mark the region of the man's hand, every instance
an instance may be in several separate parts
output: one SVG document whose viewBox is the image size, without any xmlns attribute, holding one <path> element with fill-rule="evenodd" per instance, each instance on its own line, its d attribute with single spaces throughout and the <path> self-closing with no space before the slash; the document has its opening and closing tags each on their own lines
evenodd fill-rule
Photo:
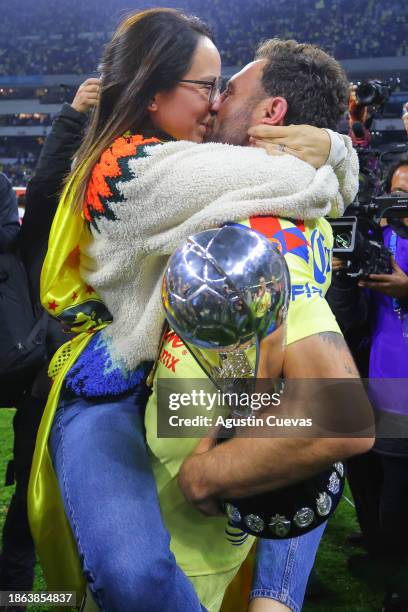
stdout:
<svg viewBox="0 0 408 612">
<path fill-rule="evenodd" d="M 307 125 L 297 125 L 281 126 L 267 125 L 268 119 L 265 119 L 263 123 L 250 128 L 248 131 L 251 145 L 263 148 L 271 155 L 291 154 L 295 156 L 316 168 L 318 168 L 325 164 L 330 154 L 331 142 L 329 134 L 326 130 Z"/>
<path fill-rule="evenodd" d="M 89 78 L 82 83 L 78 89 L 71 105 L 76 111 L 82 113 L 86 113 L 96 105 L 98 101 L 100 89 L 100 79 L 96 78 Z"/>
<path fill-rule="evenodd" d="M 179 474 L 179 484 L 186 498 L 199 510 L 212 516 L 220 514 L 215 500 L 246 497 L 281 488 L 310 477 L 334 462 L 369 450 L 372 446 L 372 411 L 355 365 L 343 337 L 336 332 L 322 332 L 292 343 L 286 347 L 283 371 L 287 379 L 309 379 L 320 389 L 319 379 L 338 379 L 325 386 L 323 394 L 313 393 L 313 405 L 299 380 L 296 397 L 289 397 L 281 406 L 282 413 L 310 414 L 311 408 L 314 414 L 327 415 L 327 406 L 336 418 L 340 418 L 341 432 L 363 432 L 368 436 L 361 438 L 352 436 L 331 438 L 319 437 L 300 438 L 296 436 L 283 438 L 262 435 L 263 426 L 259 426 L 260 437 L 256 437 L 256 427 L 251 427 L 251 437 L 236 436 L 218 445 L 211 439 L 202 440 L 193 454 L 185 460 Z M 345 403 L 352 396 L 354 402 Z M 334 431 L 330 422 L 328 431 Z M 325 419 L 321 426 L 327 428 Z"/>
<path fill-rule="evenodd" d="M 205 498 L 197 496 L 198 486 L 197 488 L 200 471 L 201 455 L 210 451 L 216 446 L 215 438 L 210 437 L 202 438 L 191 455 L 186 458 L 181 467 L 178 478 L 179 487 L 187 500 L 198 510 L 204 514 L 210 516 L 223 516 L 223 512 L 217 499 L 212 497 Z"/>
<path fill-rule="evenodd" d="M 359 282 L 359 287 L 371 289 L 400 300 L 404 300 L 408 299 L 408 277 L 395 261 L 393 257 L 391 261 L 393 269 L 393 274 L 384 274 L 380 275 L 372 274 L 368 276 L 368 280 L 363 280 Z"/>
</svg>

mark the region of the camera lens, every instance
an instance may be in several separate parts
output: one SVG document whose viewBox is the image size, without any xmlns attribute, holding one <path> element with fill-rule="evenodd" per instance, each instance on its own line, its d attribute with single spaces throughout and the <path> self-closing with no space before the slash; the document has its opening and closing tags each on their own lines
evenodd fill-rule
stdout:
<svg viewBox="0 0 408 612">
<path fill-rule="evenodd" d="M 368 82 L 367 83 L 363 83 L 357 87 L 356 92 L 356 96 L 359 103 L 363 105 L 369 105 L 373 104 L 377 93 L 375 86 L 372 83 Z"/>
</svg>

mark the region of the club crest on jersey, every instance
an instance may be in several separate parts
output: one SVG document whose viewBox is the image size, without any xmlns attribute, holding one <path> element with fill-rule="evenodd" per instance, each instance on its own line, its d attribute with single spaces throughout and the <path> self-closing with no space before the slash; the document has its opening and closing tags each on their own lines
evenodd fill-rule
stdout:
<svg viewBox="0 0 408 612">
<path fill-rule="evenodd" d="M 304 233 L 305 229 L 304 223 L 298 220 L 294 222 L 295 226 L 287 228 L 282 227 L 280 219 L 273 217 L 250 217 L 249 221 L 251 228 L 264 235 L 272 241 L 277 242 L 280 246 L 279 251 L 284 255 L 291 253 L 298 256 L 309 264 L 309 249 L 310 245 Z"/>
</svg>

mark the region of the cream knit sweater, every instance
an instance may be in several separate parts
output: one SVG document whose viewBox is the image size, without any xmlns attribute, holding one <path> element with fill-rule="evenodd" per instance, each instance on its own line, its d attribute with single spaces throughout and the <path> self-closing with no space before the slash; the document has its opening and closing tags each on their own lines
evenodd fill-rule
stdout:
<svg viewBox="0 0 408 612">
<path fill-rule="evenodd" d="M 312 219 L 328 215 L 339 216 L 356 195 L 358 184 L 358 161 L 349 139 L 344 136 L 343 161 L 334 169 L 327 164 L 318 170 L 290 155 L 268 156 L 264 150 L 211 143 L 202 145 L 181 141 L 145 147 L 146 157 L 129 158 L 127 162 L 131 178 L 116 185 L 122 200 L 109 204 L 118 220 L 98 219 L 96 229 L 92 228 L 93 239 L 81 248 L 81 273 L 84 279 L 95 288 L 113 316 L 113 322 L 102 332 L 115 362 L 119 362 L 124 371 L 134 369 L 140 361 L 156 357 L 164 316 L 161 304 L 161 284 L 168 257 L 190 234 L 231 221 L 238 221 L 253 215 L 272 215 L 303 219 Z"/>
</svg>

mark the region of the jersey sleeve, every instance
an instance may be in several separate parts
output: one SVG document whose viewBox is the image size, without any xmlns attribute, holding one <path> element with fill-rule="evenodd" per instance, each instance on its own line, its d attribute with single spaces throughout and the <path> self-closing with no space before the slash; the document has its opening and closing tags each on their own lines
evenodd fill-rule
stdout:
<svg viewBox="0 0 408 612">
<path fill-rule="evenodd" d="M 287 345 L 310 336 L 323 332 L 335 332 L 341 334 L 341 331 L 326 299 L 317 292 L 316 293 L 310 292 L 309 295 L 306 291 L 302 294 L 295 295 L 295 299 L 290 304 L 287 323 L 287 328 L 286 343 Z M 292 286 L 292 294 L 297 291 L 296 286 Z"/>
<path fill-rule="evenodd" d="M 289 344 L 318 333 L 325 332 L 332 332 L 341 333 L 335 317 L 325 297 L 331 282 L 332 271 L 331 266 L 333 242 L 333 236 L 331 228 L 327 221 L 322 218 L 314 222 L 306 223 L 303 232 L 304 239 L 307 244 L 307 251 L 299 247 L 287 252 L 285 256 L 290 273 L 291 283 L 290 303 L 287 322 L 287 339 L 285 343 Z M 294 231 L 288 228 L 288 232 Z"/>
</svg>

